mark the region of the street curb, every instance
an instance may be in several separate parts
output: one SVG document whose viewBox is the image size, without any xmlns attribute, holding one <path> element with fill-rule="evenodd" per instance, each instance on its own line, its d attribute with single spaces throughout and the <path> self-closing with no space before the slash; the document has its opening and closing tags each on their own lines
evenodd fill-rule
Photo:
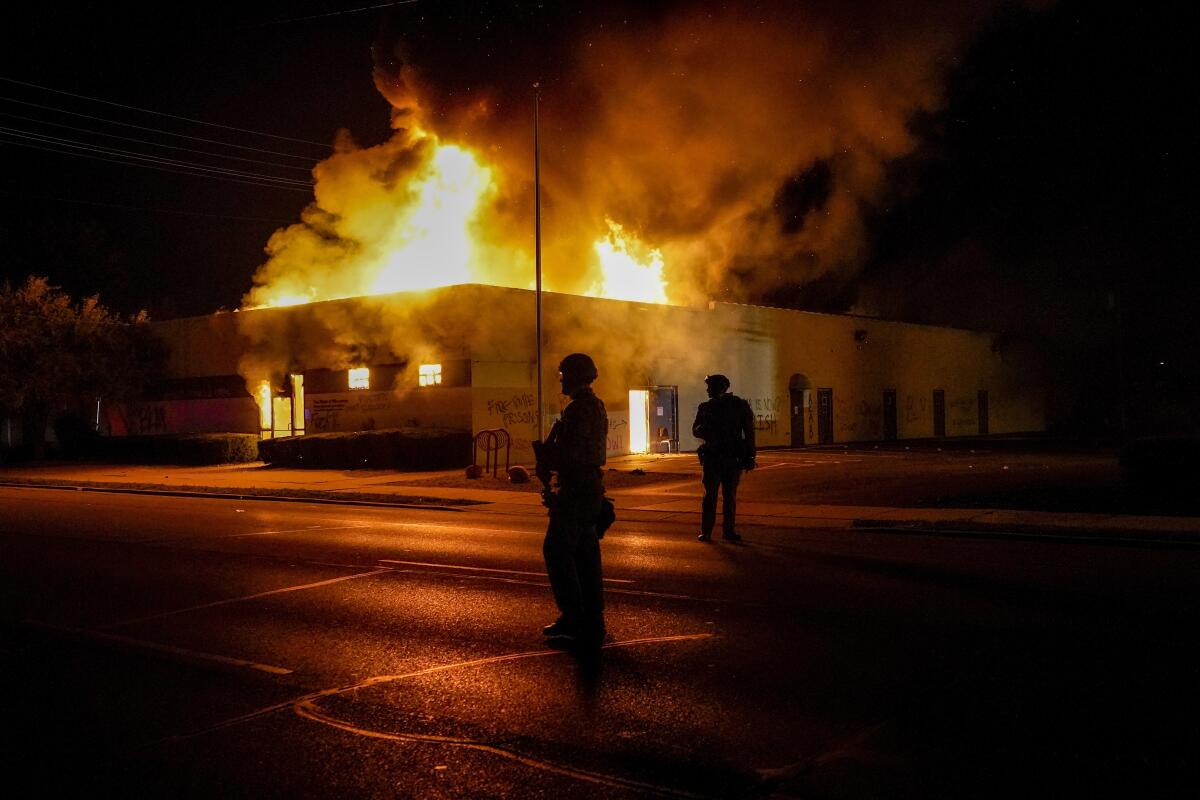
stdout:
<svg viewBox="0 0 1200 800">
<path fill-rule="evenodd" d="M 79 484 L 62 484 L 4 481 L 0 481 L 0 488 L 17 488 L 62 490 L 103 493 L 174 497 L 208 498 L 217 499 L 309 503 L 329 505 L 349 505 L 369 507 L 424 509 L 437 511 L 464 512 L 468 506 L 487 505 L 487 501 L 465 501 L 458 506 L 429 503 L 378 501 L 331 498 L 188 490 L 184 489 L 168 490 L 133 488 L 116 485 L 111 486 Z"/>
<path fill-rule="evenodd" d="M 1200 532 L 1161 531 L 1139 532 L 1135 529 L 1115 529 L 1075 528 L 1063 526 L 1045 525 L 983 523 L 960 520 L 922 521 L 880 520 L 861 518 L 853 520 L 851 528 L 858 531 L 897 535 L 919 535 L 970 538 L 969 537 L 1020 540 L 1044 540 L 1116 545 L 1169 545 L 1191 547 L 1200 546 Z"/>
</svg>

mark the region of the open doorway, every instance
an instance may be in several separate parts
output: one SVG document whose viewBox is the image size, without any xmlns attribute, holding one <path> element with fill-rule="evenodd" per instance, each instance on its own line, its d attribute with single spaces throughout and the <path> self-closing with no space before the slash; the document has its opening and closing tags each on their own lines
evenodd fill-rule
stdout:
<svg viewBox="0 0 1200 800">
<path fill-rule="evenodd" d="M 629 390 L 629 453 L 663 453 L 678 452 L 679 443 L 678 420 L 678 391 L 676 386 L 655 386 Z"/>
</svg>

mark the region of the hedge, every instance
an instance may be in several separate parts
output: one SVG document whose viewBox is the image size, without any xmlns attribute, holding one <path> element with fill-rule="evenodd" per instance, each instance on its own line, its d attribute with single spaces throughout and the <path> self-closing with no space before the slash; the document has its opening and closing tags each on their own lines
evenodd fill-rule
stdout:
<svg viewBox="0 0 1200 800">
<path fill-rule="evenodd" d="M 460 430 L 420 428 L 397 428 L 359 432 L 311 434 L 302 436 L 264 440 L 258 444 L 260 457 L 269 464 L 289 467 L 347 469 L 363 468 L 414 471 L 461 468 L 471 463 L 472 438 L 470 433 Z"/>
<path fill-rule="evenodd" d="M 94 457 L 113 462 L 199 465 L 253 462 L 259 460 L 259 437 L 255 434 L 229 433 L 209 433 L 149 436 L 130 436 L 100 437 L 91 443 Z"/>
</svg>

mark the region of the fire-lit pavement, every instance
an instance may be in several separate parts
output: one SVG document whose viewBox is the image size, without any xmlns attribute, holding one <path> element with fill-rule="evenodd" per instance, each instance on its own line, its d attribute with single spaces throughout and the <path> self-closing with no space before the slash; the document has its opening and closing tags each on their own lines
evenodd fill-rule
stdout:
<svg viewBox="0 0 1200 800">
<path fill-rule="evenodd" d="M 1181 515 L 1198 509 L 1150 509 L 1122 492 L 1116 458 L 1111 452 L 1054 450 L 1036 441 L 988 441 L 824 447 L 760 452 L 759 468 L 744 479 L 739 494 L 739 520 L 749 526 L 794 527 L 910 526 L 943 529 L 1182 537 L 1200 536 L 1200 519 Z M 301 496 L 339 502 L 447 504 L 482 503 L 489 512 L 542 516 L 536 485 L 514 486 L 501 477 L 467 481 L 460 470 L 433 473 L 280 469 L 257 464 L 203 467 L 64 464 L 0 466 L 0 485 L 29 483 L 127 490 L 240 495 Z M 625 456 L 609 460 L 608 489 L 624 519 L 699 525 L 700 469 L 694 454 Z"/>
<path fill-rule="evenodd" d="M 121 796 L 700 797 L 1066 796 L 1106 790 L 1150 797 L 1187 785 L 1200 738 L 1194 725 L 1200 549 L 1185 542 L 1115 543 L 922 535 L 914 532 L 754 526 L 744 546 L 696 543 L 691 520 L 623 518 L 604 541 L 610 643 L 597 658 L 546 649 L 538 628 L 554 616 L 540 561 L 541 520 L 531 513 L 362 507 L 3 487 L 0 491 L 0 645 L 7 690 L 3 748 L 9 780 L 47 795 L 65 787 Z"/>
</svg>

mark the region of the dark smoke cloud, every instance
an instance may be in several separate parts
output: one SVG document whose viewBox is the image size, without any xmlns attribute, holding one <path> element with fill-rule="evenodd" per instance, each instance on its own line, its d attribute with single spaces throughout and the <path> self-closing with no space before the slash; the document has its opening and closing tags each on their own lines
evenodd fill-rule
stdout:
<svg viewBox="0 0 1200 800">
<path fill-rule="evenodd" d="M 594 281 L 593 245 L 611 219 L 663 251 L 673 300 L 686 302 L 704 299 L 762 300 L 817 281 L 833 282 L 854 275 L 866 256 L 863 211 L 877 207 L 887 193 L 887 166 L 919 145 L 909 125 L 914 115 L 936 109 L 942 101 L 944 75 L 994 6 L 994 2 L 854 2 L 833 4 L 662 2 L 631 4 L 523 4 L 439 3 L 436 10 L 401 6 L 376 47 L 376 83 L 404 118 L 416 118 L 448 141 L 466 142 L 502 168 L 507 179 L 494 200 L 493 220 L 515 242 L 528 243 L 530 231 L 532 83 L 542 82 L 542 169 L 547 280 L 556 288 L 573 291 Z"/>
</svg>

